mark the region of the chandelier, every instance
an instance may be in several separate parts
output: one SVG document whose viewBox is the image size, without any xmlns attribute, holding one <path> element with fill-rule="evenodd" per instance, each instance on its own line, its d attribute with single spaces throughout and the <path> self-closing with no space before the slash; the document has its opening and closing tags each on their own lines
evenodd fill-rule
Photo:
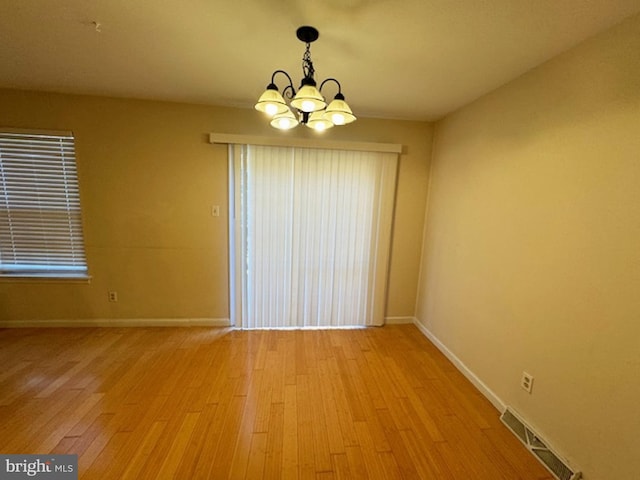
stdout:
<svg viewBox="0 0 640 480">
<path fill-rule="evenodd" d="M 302 59 L 303 78 L 297 93 L 294 87 L 291 77 L 288 73 L 282 70 L 277 70 L 272 74 L 271 81 L 255 106 L 256 109 L 265 113 L 271 117 L 271 125 L 276 128 L 284 130 L 294 128 L 300 123 L 317 131 L 323 131 L 336 125 L 345 125 L 356 120 L 341 91 L 341 84 L 335 78 L 326 78 L 317 89 L 314 77 L 315 72 L 310 52 L 310 44 L 319 38 L 318 30 L 310 26 L 303 26 L 298 28 L 296 34 L 298 39 L 306 44 L 306 49 Z M 321 93 L 322 89 L 328 82 L 335 82 L 339 91 L 328 105 Z M 285 86 L 281 95 L 275 83 L 276 74 L 283 74 L 288 80 L 289 84 Z M 290 106 L 285 102 L 284 96 L 290 100 Z"/>
</svg>

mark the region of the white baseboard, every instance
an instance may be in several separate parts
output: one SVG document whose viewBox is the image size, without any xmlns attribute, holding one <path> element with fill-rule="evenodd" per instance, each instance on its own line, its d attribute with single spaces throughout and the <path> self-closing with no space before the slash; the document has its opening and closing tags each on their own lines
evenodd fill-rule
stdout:
<svg viewBox="0 0 640 480">
<path fill-rule="evenodd" d="M 402 324 L 410 324 L 414 323 L 414 325 L 417 321 L 418 320 L 414 317 L 408 316 L 400 316 L 396 317 L 385 317 L 385 324 L 387 325 Z"/>
<path fill-rule="evenodd" d="M 0 328 L 37 327 L 43 327 L 47 328 L 56 327 L 166 327 L 229 327 L 230 323 L 229 319 L 223 318 L 169 318 L 165 319 L 153 318 L 148 319 L 142 318 L 134 319 L 89 319 L 67 320 L 35 320 L 13 321 L 9 320 L 5 321 L 0 320 Z"/>
<path fill-rule="evenodd" d="M 415 319 L 414 324 L 454 365 L 493 405 L 501 414 L 506 408 L 505 403 L 473 372 L 429 330 L 422 324 L 419 320 Z"/>
</svg>

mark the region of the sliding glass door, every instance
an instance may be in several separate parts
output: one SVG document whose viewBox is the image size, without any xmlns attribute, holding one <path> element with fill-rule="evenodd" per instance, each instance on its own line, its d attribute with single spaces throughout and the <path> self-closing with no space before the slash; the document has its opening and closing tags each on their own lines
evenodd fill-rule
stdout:
<svg viewBox="0 0 640 480">
<path fill-rule="evenodd" d="M 232 320 L 236 326 L 244 328 L 287 328 L 379 325 L 383 323 L 397 162 L 396 153 L 386 153 L 244 145 L 232 145 L 230 160 L 231 182 Z"/>
</svg>

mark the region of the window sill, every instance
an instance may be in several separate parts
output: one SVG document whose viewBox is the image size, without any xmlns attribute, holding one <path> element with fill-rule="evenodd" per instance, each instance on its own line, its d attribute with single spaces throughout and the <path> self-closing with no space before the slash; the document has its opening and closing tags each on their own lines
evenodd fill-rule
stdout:
<svg viewBox="0 0 640 480">
<path fill-rule="evenodd" d="M 53 275 L 22 274 L 5 274 L 0 276 L 0 283 L 76 283 L 87 284 L 91 282 L 92 276 L 75 276 Z"/>
</svg>

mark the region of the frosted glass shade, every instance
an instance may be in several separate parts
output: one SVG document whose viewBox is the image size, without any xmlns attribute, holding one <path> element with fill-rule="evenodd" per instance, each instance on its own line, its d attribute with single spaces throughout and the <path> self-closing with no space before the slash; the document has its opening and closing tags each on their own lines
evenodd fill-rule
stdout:
<svg viewBox="0 0 640 480">
<path fill-rule="evenodd" d="M 324 117 L 324 111 L 316 111 L 311 114 L 307 123 L 307 127 L 311 128 L 319 132 L 326 130 L 334 126 L 332 122 L 328 120 Z"/>
<path fill-rule="evenodd" d="M 328 120 L 335 125 L 344 125 L 355 121 L 356 119 L 346 101 L 339 99 L 334 99 L 328 106 L 323 116 Z"/>
<path fill-rule="evenodd" d="M 282 96 L 277 89 L 270 89 L 268 88 L 261 96 L 255 106 L 255 109 L 268 114 L 270 116 L 284 113 L 289 110 Z"/>
<path fill-rule="evenodd" d="M 295 108 L 304 112 L 314 112 L 322 110 L 327 106 L 322 96 L 316 87 L 311 85 L 304 85 L 299 90 L 290 104 Z"/>
<path fill-rule="evenodd" d="M 296 127 L 299 123 L 297 119 L 290 109 L 287 109 L 284 113 L 276 114 L 270 123 L 272 127 L 282 130 L 287 130 Z"/>
</svg>

